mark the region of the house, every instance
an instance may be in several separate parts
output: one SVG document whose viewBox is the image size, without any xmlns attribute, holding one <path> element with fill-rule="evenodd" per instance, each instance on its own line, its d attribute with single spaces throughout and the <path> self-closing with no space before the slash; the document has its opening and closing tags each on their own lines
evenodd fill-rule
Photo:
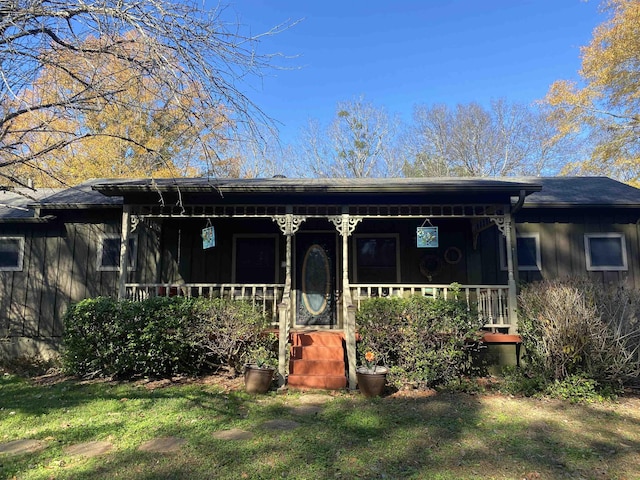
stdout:
<svg viewBox="0 0 640 480">
<path fill-rule="evenodd" d="M 488 332 L 517 335 L 516 295 L 519 282 L 547 278 L 589 274 L 605 283 L 622 282 L 640 289 L 640 190 L 605 177 L 559 177 L 555 178 L 241 179 L 93 180 L 72 188 L 45 192 L 40 198 L 20 200 L 12 193 L 0 193 L 0 324 L 0 347 L 4 355 L 42 354 L 56 350 L 63 329 L 62 317 L 68 305 L 87 297 L 106 295 L 137 299 L 160 295 L 209 296 L 247 299 L 271 317 L 280 334 L 280 376 L 294 386 L 355 387 L 355 309 L 367 297 L 417 294 L 447 297 L 452 282 L 460 283 L 463 299 L 478 310 Z M 315 358 L 326 348 L 311 352 L 311 344 L 335 348 L 331 358 Z M 309 356 L 326 370 L 320 376 L 304 358 Z"/>
</svg>

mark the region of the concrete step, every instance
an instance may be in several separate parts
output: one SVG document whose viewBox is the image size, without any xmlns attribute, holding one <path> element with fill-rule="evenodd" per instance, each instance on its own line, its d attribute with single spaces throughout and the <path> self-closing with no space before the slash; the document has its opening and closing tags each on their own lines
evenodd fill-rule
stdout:
<svg viewBox="0 0 640 480">
<path fill-rule="evenodd" d="M 290 374 L 288 377 L 288 386 L 293 388 L 304 389 L 315 389 L 338 390 L 346 388 L 347 384 L 347 379 L 345 375 L 335 375 L 331 376 L 323 375 L 300 375 Z"/>
<path fill-rule="evenodd" d="M 290 363 L 290 373 L 296 375 L 323 375 L 327 376 L 342 375 L 344 376 L 345 372 L 345 363 L 341 360 L 292 360 Z"/>
<path fill-rule="evenodd" d="M 298 359 L 311 360 L 339 360 L 344 361 L 344 350 L 342 346 L 322 346 L 311 345 L 307 346 L 295 346 L 291 348 L 291 359 L 298 360 Z"/>
</svg>

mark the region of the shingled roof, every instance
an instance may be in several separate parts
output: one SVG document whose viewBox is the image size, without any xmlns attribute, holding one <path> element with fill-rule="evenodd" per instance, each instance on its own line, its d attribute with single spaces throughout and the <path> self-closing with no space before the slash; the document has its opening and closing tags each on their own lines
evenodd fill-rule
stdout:
<svg viewBox="0 0 640 480">
<path fill-rule="evenodd" d="M 541 177 L 537 179 L 542 185 L 541 191 L 533 193 L 527 197 L 524 204 L 524 208 L 547 207 L 579 207 L 590 208 L 602 206 L 611 207 L 625 207 L 629 208 L 640 207 L 640 189 L 628 185 L 607 177 Z"/>
</svg>

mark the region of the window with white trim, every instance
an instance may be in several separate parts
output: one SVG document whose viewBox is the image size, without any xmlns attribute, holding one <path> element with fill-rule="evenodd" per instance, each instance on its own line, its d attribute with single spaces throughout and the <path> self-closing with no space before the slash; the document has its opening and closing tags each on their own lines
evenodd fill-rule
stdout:
<svg viewBox="0 0 640 480">
<path fill-rule="evenodd" d="M 356 283 L 394 283 L 399 281 L 400 276 L 399 247 L 398 234 L 355 234 L 353 243 L 355 264 L 354 279 Z"/>
<path fill-rule="evenodd" d="M 586 262 L 586 267 L 587 271 L 626 271 L 628 268 L 627 259 L 626 244 L 624 234 L 610 232 L 612 233 L 590 233 L 584 235 Z"/>
<path fill-rule="evenodd" d="M 516 242 L 518 266 L 518 271 L 541 271 L 541 259 L 540 238 L 539 233 L 523 233 L 517 235 Z M 506 245 L 506 240 L 504 236 L 501 236 L 500 248 L 501 270 L 507 270 Z"/>
<path fill-rule="evenodd" d="M 0 237 L 0 271 L 21 271 L 23 268 L 23 262 L 25 241 L 23 236 L 6 236 L 4 237 Z"/>
<path fill-rule="evenodd" d="M 103 234 L 99 245 L 97 263 L 97 267 L 99 271 L 118 271 L 120 267 L 120 256 L 121 236 L 118 234 Z M 134 235 L 129 238 L 128 261 L 128 271 L 132 271 L 136 269 L 137 263 L 137 236 Z"/>
</svg>

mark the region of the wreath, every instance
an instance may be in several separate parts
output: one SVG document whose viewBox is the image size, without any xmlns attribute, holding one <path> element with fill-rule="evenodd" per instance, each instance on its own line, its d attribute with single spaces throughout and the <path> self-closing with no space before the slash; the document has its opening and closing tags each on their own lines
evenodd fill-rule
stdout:
<svg viewBox="0 0 640 480">
<path fill-rule="evenodd" d="M 446 249 L 443 255 L 444 259 L 448 264 L 453 265 L 457 264 L 461 261 L 462 257 L 462 251 L 457 247 L 451 246 Z"/>
<path fill-rule="evenodd" d="M 442 268 L 442 263 L 439 257 L 433 254 L 429 254 L 422 257 L 422 258 L 419 264 L 420 273 L 424 276 L 430 279 L 435 276 L 439 274 Z"/>
</svg>

